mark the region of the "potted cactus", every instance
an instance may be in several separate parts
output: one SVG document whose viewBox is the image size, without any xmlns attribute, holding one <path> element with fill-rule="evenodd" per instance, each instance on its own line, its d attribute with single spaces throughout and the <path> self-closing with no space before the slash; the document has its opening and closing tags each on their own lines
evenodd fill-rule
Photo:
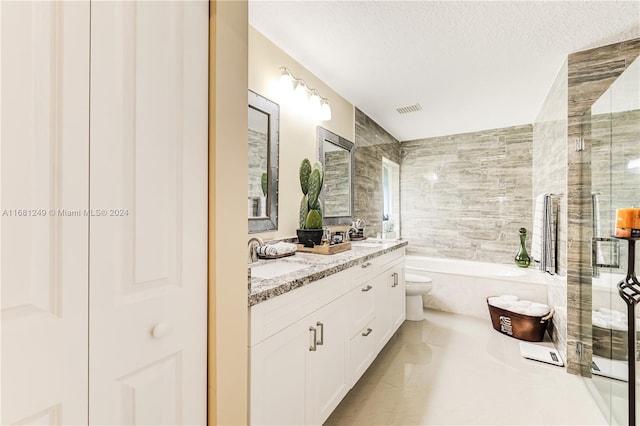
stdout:
<svg viewBox="0 0 640 426">
<path fill-rule="evenodd" d="M 299 228 L 297 231 L 298 241 L 308 247 L 321 244 L 323 232 L 322 225 L 322 209 L 319 197 L 323 183 L 323 171 L 321 163 L 317 162 L 312 167 L 309 160 L 306 157 L 301 164 L 299 172 L 300 183 L 303 195 L 300 205 L 299 220 Z"/>
</svg>

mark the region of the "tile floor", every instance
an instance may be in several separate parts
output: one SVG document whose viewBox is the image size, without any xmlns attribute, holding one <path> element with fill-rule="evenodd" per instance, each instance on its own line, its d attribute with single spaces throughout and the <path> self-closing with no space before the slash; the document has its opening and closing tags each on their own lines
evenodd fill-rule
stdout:
<svg viewBox="0 0 640 426">
<path fill-rule="evenodd" d="M 606 413 L 607 423 L 611 425 L 628 425 L 628 386 L 627 382 L 616 380 L 594 375 L 590 384 L 593 388 L 592 393 L 595 399 L 600 406 L 603 413 Z M 638 396 L 640 393 L 640 385 L 636 386 L 636 405 L 639 405 Z M 640 407 L 637 407 L 636 414 L 636 418 L 640 419 Z"/>
<path fill-rule="evenodd" d="M 421 322 L 405 322 L 359 381 L 327 420 L 326 425 L 485 425 L 596 425 L 607 424 L 587 388 L 583 379 L 566 373 L 563 368 L 521 358 L 517 340 L 501 334 L 492 329 L 490 321 L 438 311 L 425 310 L 426 320 Z"/>
</svg>

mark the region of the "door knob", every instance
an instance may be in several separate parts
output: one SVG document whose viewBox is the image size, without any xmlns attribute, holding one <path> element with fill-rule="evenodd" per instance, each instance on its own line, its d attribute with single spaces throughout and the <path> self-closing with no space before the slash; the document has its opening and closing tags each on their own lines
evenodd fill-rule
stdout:
<svg viewBox="0 0 640 426">
<path fill-rule="evenodd" d="M 165 336 L 170 333 L 171 329 L 170 325 L 166 323 L 161 323 L 156 324 L 152 329 L 151 332 L 152 337 L 157 338 L 161 338 Z"/>
</svg>

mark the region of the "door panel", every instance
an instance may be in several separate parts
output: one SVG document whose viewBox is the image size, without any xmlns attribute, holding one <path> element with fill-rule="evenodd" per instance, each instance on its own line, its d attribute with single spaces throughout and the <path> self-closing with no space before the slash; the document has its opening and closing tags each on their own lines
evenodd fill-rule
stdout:
<svg viewBox="0 0 640 426">
<path fill-rule="evenodd" d="M 180 384 L 182 373 L 182 364 L 180 354 L 175 354 L 117 380 L 120 385 L 121 406 L 122 411 L 119 416 L 123 420 L 123 424 L 133 424 L 174 425 L 180 424 L 181 415 L 180 411 L 182 406 L 180 388 Z"/>
<path fill-rule="evenodd" d="M 404 262 L 401 262 L 393 267 L 390 271 L 391 276 L 391 280 L 395 282 L 391 291 L 392 295 L 391 299 L 392 323 L 392 333 L 394 333 L 402 324 L 405 320 L 406 316 L 406 293 L 404 271 Z"/>
<path fill-rule="evenodd" d="M 309 370 L 313 376 L 310 383 L 313 389 L 309 392 L 313 401 L 309 424 L 322 424 L 337 406 L 349 389 L 348 384 L 348 377 L 346 361 L 346 303 L 343 297 L 336 300 L 309 316 L 311 325 L 315 320 L 315 325 L 318 329 L 318 338 L 317 351 L 308 353 L 309 361 Z"/>
<path fill-rule="evenodd" d="M 250 425 L 300 425 L 305 424 L 306 401 L 308 397 L 306 387 L 309 380 L 308 352 L 312 342 L 308 322 L 300 320 L 251 348 L 250 367 Z"/>
<path fill-rule="evenodd" d="M 91 206 L 90 373 L 90 421 L 95 424 L 203 424 L 206 420 L 206 348 L 207 78 L 208 3 L 204 2 L 100 2 L 92 5 L 91 110 Z"/>
<path fill-rule="evenodd" d="M 88 218 L 85 214 L 88 204 L 89 3 L 37 2 L 0 2 L 1 74 L 1 244 L 2 374 L 0 424 L 81 424 L 87 421 L 87 360 Z"/>
</svg>

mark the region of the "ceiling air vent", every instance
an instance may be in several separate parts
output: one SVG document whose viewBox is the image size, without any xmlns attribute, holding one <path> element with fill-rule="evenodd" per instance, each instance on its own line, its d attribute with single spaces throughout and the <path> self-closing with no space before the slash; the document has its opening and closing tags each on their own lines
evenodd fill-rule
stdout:
<svg viewBox="0 0 640 426">
<path fill-rule="evenodd" d="M 421 105 L 417 102 L 415 105 L 400 107 L 401 108 L 396 108 L 396 111 L 400 114 L 404 114 L 421 111 L 422 109 Z"/>
</svg>

